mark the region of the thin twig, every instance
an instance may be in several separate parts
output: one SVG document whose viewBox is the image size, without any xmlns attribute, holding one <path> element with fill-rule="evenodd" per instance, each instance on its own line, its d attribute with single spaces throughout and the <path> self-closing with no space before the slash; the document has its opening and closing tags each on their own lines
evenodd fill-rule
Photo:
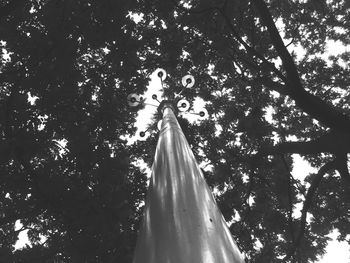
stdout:
<svg viewBox="0 0 350 263">
<path fill-rule="evenodd" d="M 290 230 L 290 234 L 292 238 L 292 242 L 294 245 L 295 241 L 294 231 L 293 224 L 293 209 L 292 192 L 292 188 L 291 179 L 294 179 L 289 169 L 289 167 L 287 163 L 283 154 L 281 154 L 281 158 L 286 170 L 288 174 L 287 176 L 288 188 L 288 200 L 289 204 L 288 215 L 288 222 Z"/>
</svg>

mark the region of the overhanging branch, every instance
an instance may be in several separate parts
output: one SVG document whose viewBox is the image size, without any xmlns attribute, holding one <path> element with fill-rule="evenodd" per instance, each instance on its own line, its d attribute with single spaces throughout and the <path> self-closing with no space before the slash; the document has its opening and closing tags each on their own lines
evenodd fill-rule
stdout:
<svg viewBox="0 0 350 263">
<path fill-rule="evenodd" d="M 252 0 L 252 2 L 255 6 L 270 35 L 271 41 L 282 61 L 283 67 L 285 68 L 287 80 L 285 82 L 290 92 L 290 96 L 302 110 L 328 127 L 340 131 L 350 133 L 350 118 L 346 115 L 316 96 L 307 92 L 304 88 L 301 82 L 297 68 L 292 57 L 286 47 L 277 29 L 272 17 L 264 0 Z"/>
<path fill-rule="evenodd" d="M 314 177 L 308 190 L 307 193 L 303 206 L 301 214 L 300 225 L 299 231 L 297 237 L 296 235 L 295 241 L 292 247 L 289 251 L 284 259 L 285 262 L 291 258 L 292 257 L 299 246 L 301 241 L 304 236 L 306 225 L 306 223 L 307 213 L 312 203 L 313 198 L 324 175 L 329 171 L 336 168 L 336 160 L 334 160 L 329 162 L 322 166 L 318 172 Z"/>
<path fill-rule="evenodd" d="M 267 27 L 272 41 L 274 46 L 278 53 L 282 61 L 286 71 L 288 80 L 292 78 L 297 78 L 298 82 L 300 83 L 299 75 L 295 66 L 293 59 L 286 48 L 282 39 L 271 16 L 269 11 L 264 1 L 262 0 L 252 0 L 253 3 L 259 12 L 263 22 Z M 301 85 L 295 88 L 303 89 Z"/>
<path fill-rule="evenodd" d="M 340 154 L 336 154 L 337 166 L 336 168 L 338 171 L 344 184 L 345 189 L 350 192 L 350 174 L 348 169 L 347 160 L 348 162 L 347 153 L 338 153 Z"/>
<path fill-rule="evenodd" d="M 343 133 L 331 132 L 320 137 L 314 140 L 302 142 L 286 142 L 273 146 L 264 147 L 258 152 L 257 157 L 267 155 L 282 154 L 289 153 L 306 154 L 329 153 L 350 152 L 350 136 Z"/>
<path fill-rule="evenodd" d="M 265 66 L 269 67 L 281 80 L 285 81 L 286 79 L 284 75 L 275 67 L 273 63 L 269 62 L 265 57 L 258 52 L 252 47 L 247 44 L 240 36 L 238 32 L 235 29 L 227 15 L 225 13 L 223 9 L 218 9 L 218 10 L 224 19 L 226 24 L 230 30 L 233 37 L 244 47 L 246 51 L 252 55 L 252 57 L 255 57 L 261 60 Z"/>
</svg>

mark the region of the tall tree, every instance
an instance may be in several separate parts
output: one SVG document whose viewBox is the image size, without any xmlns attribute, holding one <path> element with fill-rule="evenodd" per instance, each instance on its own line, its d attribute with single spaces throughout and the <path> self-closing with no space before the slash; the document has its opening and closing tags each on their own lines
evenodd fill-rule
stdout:
<svg viewBox="0 0 350 263">
<path fill-rule="evenodd" d="M 346 19 L 350 6 L 342 1 L 271 1 L 256 0 L 248 1 L 173 1 L 167 3 L 155 1 L 151 4 L 160 25 L 158 43 L 162 56 L 159 63 L 170 68 L 174 76 L 188 71 L 193 73 L 198 81 L 195 90 L 187 91 L 187 96 L 200 96 L 205 100 L 213 119 L 189 129 L 198 156 L 214 168 L 206 172 L 208 181 L 218 190 L 217 198 L 228 221 L 232 222 L 232 231 L 251 262 L 307 262 L 314 261 L 325 252 L 329 232 L 334 229 L 340 230 L 339 240 L 349 240 L 350 227 L 348 219 L 349 214 L 350 176 L 348 171 L 349 135 L 350 128 L 348 84 L 349 80 L 348 51 L 340 52 L 336 55 L 327 56 L 327 43 L 349 45 L 349 24 Z M 293 162 L 292 154 L 301 154 L 318 172 L 309 175 L 302 181 L 292 176 Z"/>
<path fill-rule="evenodd" d="M 208 165 L 204 172 L 208 182 L 213 187 L 219 205 L 241 249 L 251 262 L 311 262 L 324 253 L 330 230 L 339 229 L 339 240 L 347 240 L 350 232 L 349 213 L 350 177 L 347 166 L 350 143 L 349 91 L 349 51 L 327 58 L 327 42 L 349 45 L 350 25 L 348 19 L 350 5 L 345 1 L 210 0 L 200 1 L 154 0 L 139 1 L 34 1 L 13 0 L 0 3 L 0 41 L 2 52 L 0 101 L 1 105 L 0 188 L 0 262 L 49 262 L 60 260 L 64 262 L 131 262 L 146 184 L 145 173 L 133 163 L 141 157 L 151 166 L 156 139 L 155 135 L 130 147 L 124 139 L 135 133 L 135 113 L 128 109 L 125 98 L 131 92 L 143 93 L 148 74 L 157 67 L 164 67 L 170 75 L 165 92 L 175 92 L 181 87 L 174 81 L 189 72 L 197 78 L 195 87 L 183 92 L 188 98 L 199 97 L 206 101 L 211 118 L 201 123 L 192 124 L 183 119 L 179 121 L 198 160 Z M 292 154 L 300 154 L 318 171 L 302 180 L 293 177 L 291 173 L 294 164 Z M 14 251 L 13 247 L 19 232 L 27 229 L 32 246 Z M 23 225 L 21 229 L 14 228 L 17 219 Z"/>
</svg>

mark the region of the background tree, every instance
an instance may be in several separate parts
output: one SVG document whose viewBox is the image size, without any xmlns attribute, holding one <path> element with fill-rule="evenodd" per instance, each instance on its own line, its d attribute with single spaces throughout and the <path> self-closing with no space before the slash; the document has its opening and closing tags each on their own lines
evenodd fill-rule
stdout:
<svg viewBox="0 0 350 263">
<path fill-rule="evenodd" d="M 3 53 L 1 69 L 1 168 L 0 262 L 7 262 L 123 262 L 130 262 L 135 241 L 135 231 L 139 216 L 138 207 L 143 200 L 146 180 L 145 173 L 133 164 L 134 158 L 123 136 L 134 133 L 135 113 L 130 111 L 125 99 L 130 91 L 142 92 L 147 82 L 137 51 L 145 44 L 139 40 L 135 22 L 128 15 L 135 3 L 130 1 L 2 1 L 1 32 L 1 45 L 8 58 Z M 13 249 L 19 232 L 27 229 L 32 246 L 19 251 Z M 15 221 L 19 219 L 23 226 L 19 231 L 14 229 Z M 41 241 L 43 235 L 46 240 Z"/>
<path fill-rule="evenodd" d="M 185 91 L 187 98 L 202 97 L 212 118 L 198 125 L 179 119 L 186 135 L 199 161 L 207 163 L 205 174 L 208 182 L 214 189 L 220 207 L 240 247 L 250 262 L 313 262 L 323 253 L 331 230 L 339 229 L 339 240 L 347 240 L 350 232 L 349 213 L 350 178 L 347 163 L 350 141 L 349 94 L 347 87 L 349 80 L 348 51 L 332 57 L 325 57 L 327 42 L 334 40 L 349 45 L 349 4 L 345 1 L 271 1 L 255 0 L 155 1 L 2 1 L 0 15 L 0 38 L 3 52 L 1 68 L 1 139 L 0 261 L 9 262 L 115 262 L 131 262 L 132 253 L 146 185 L 145 172 L 135 166 L 135 161 L 141 157 L 151 166 L 156 139 L 156 135 L 128 147 L 125 138 L 135 133 L 135 114 L 127 107 L 125 97 L 131 92 L 143 93 L 148 74 L 158 67 L 164 67 L 170 75 L 165 92 L 173 92 L 181 87 L 175 81 L 189 72 L 197 78 L 195 88 Z M 293 153 L 301 154 L 318 172 L 307 176 L 304 182 L 292 177 Z M 32 246 L 14 252 L 13 247 L 19 232 L 27 229 Z M 17 219 L 24 225 L 19 231 L 14 228 Z M 300 215 L 294 210 L 302 206 Z M 44 245 L 41 236 L 45 236 Z"/>
</svg>

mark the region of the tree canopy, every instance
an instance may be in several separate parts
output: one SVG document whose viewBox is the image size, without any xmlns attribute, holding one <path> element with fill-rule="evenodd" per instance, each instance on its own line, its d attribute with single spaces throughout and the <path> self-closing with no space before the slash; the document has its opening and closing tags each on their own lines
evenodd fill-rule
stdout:
<svg viewBox="0 0 350 263">
<path fill-rule="evenodd" d="M 0 262 L 131 262 L 147 186 L 146 171 L 135 164 L 141 159 L 151 166 L 157 138 L 155 132 L 145 140 L 129 145 L 126 138 L 136 134 L 135 120 L 137 113 L 128 107 L 126 98 L 129 93 L 144 93 L 151 73 L 158 67 L 165 68 L 170 76 L 166 81 L 166 92 L 179 91 L 181 77 L 190 73 L 196 78 L 196 86 L 183 92 L 187 98 L 201 97 L 205 102 L 210 118 L 199 123 L 189 123 L 186 119 L 178 118 L 198 161 L 207 165 L 203 172 L 216 197 L 219 206 L 239 247 L 249 262 L 313 262 L 325 252 L 329 232 L 339 229 L 339 240 L 350 242 L 350 175 L 348 169 L 348 155 L 350 151 L 349 62 L 350 52 L 345 49 L 334 55 L 327 54 L 330 45 L 350 45 L 350 3 L 344 0 L 295 0 L 291 1 L 269 0 L 215 0 L 193 1 L 163 0 L 101 1 L 81 0 L 5 0 L 0 3 L 0 43 L 2 50 L 0 70 L 0 231 Z M 294 164 L 293 154 L 300 154 L 317 172 L 306 175 L 305 180 L 292 176 Z M 13 248 L 21 231 L 27 231 L 31 244 L 19 250 Z"/>
</svg>

